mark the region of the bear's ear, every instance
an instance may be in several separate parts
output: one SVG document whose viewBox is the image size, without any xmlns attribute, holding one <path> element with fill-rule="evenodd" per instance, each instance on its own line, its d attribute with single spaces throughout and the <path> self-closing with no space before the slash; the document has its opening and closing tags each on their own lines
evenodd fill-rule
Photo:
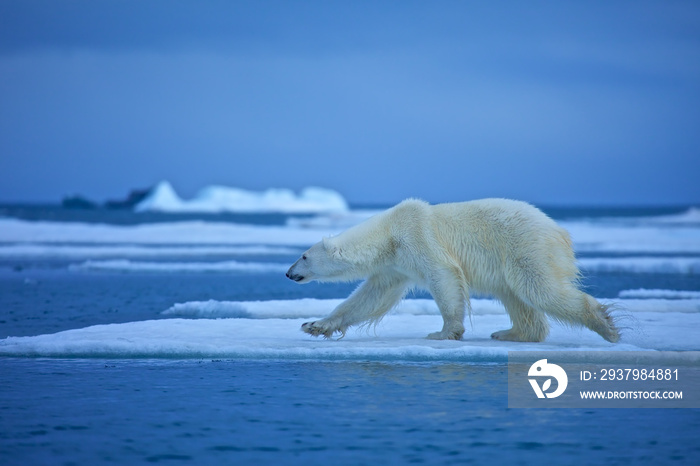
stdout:
<svg viewBox="0 0 700 466">
<path fill-rule="evenodd" d="M 342 251 L 337 243 L 334 238 L 330 237 L 325 237 L 322 239 L 324 248 L 329 256 L 330 257 L 337 260 L 346 260 L 342 252 Z"/>
</svg>

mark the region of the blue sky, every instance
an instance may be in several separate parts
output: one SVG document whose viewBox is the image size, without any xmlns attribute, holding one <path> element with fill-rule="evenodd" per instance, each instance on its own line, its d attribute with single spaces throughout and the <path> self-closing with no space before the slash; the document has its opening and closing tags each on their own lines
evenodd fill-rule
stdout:
<svg viewBox="0 0 700 466">
<path fill-rule="evenodd" d="M 56 201 L 75 192 L 97 200 L 122 197 L 131 188 L 150 186 L 165 178 L 186 198 L 206 185 L 220 184 L 258 190 L 276 186 L 297 189 L 311 185 L 337 189 L 354 203 L 392 203 L 411 196 L 439 202 L 498 196 L 545 204 L 659 204 L 700 203 L 700 3 L 675 1 L 568 2 L 464 1 L 70 1 L 0 0 L 0 202 Z"/>
</svg>

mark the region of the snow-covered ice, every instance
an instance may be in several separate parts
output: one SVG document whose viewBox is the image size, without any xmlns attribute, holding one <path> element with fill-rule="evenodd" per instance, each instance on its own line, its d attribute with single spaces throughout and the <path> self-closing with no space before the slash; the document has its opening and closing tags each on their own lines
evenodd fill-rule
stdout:
<svg viewBox="0 0 700 466">
<path fill-rule="evenodd" d="M 591 350 L 624 351 L 656 350 L 661 351 L 700 351 L 700 340 L 687 337 L 687 328 L 700 326 L 700 300 L 666 301 L 666 309 L 657 308 L 652 300 L 619 300 L 627 315 L 622 322 L 629 327 L 618 344 L 608 343 L 591 331 L 554 325 L 549 338 L 543 343 L 519 343 L 495 341 L 489 337 L 493 331 L 509 327 L 509 319 L 498 303 L 487 300 L 475 300 L 473 307 L 472 328 L 467 330 L 463 341 L 436 341 L 424 339 L 427 333 L 441 327 L 442 322 L 436 307 L 426 300 L 407 300 L 374 328 L 352 330 L 342 339 L 317 339 L 300 332 L 300 325 L 307 320 L 324 316 L 331 311 L 337 300 L 293 300 L 253 303 L 218 303 L 210 301 L 176 305 L 165 311 L 166 315 L 188 315 L 197 319 L 175 318 L 96 326 L 45 335 L 26 337 L 10 337 L 0 341 L 0 355 L 34 357 L 163 358 L 218 358 L 319 360 L 505 361 L 509 351 L 580 351 Z M 219 315 L 234 316 L 229 318 L 213 318 Z"/>
</svg>

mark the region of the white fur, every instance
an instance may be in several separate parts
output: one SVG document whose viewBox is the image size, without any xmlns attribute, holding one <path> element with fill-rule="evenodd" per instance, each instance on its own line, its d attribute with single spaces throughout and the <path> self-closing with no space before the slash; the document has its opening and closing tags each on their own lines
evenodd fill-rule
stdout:
<svg viewBox="0 0 700 466">
<path fill-rule="evenodd" d="M 550 330 L 546 315 L 564 323 L 591 328 L 608 341 L 616 341 L 620 338 L 605 306 L 578 289 L 578 271 L 568 233 L 538 209 L 523 202 L 501 199 L 485 199 L 476 201 L 431 206 L 420 200 L 408 200 L 334 237 L 324 239 L 310 248 L 288 271 L 287 276 L 297 282 L 367 280 L 325 319 L 304 324 L 301 329 L 313 335 L 331 337 L 336 331 L 344 335 L 349 326 L 377 321 L 402 299 L 409 288 L 417 286 L 429 291 L 437 303 L 444 321 L 443 329 L 427 336 L 433 339 L 462 339 L 465 311 L 469 310 L 469 291 L 473 290 L 494 295 L 504 303 L 514 327 L 491 334 L 494 339 L 518 341 L 543 341 Z"/>
</svg>

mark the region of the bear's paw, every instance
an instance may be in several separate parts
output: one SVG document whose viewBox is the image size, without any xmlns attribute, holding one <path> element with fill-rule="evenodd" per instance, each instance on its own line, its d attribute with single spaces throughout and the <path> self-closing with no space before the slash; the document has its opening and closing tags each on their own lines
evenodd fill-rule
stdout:
<svg viewBox="0 0 700 466">
<path fill-rule="evenodd" d="M 345 331 L 330 323 L 324 320 L 319 321 L 307 322 L 301 325 L 301 331 L 302 331 L 316 337 L 323 335 L 326 338 L 331 338 L 335 332 L 339 332 L 342 334 L 341 337 L 345 336 Z"/>
</svg>

